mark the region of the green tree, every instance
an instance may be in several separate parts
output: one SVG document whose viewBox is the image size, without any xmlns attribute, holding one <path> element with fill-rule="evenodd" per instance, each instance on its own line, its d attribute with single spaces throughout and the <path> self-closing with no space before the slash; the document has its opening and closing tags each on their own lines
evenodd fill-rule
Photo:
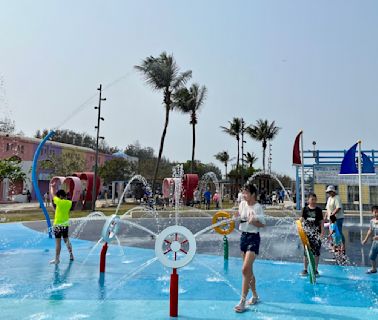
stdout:
<svg viewBox="0 0 378 320">
<path fill-rule="evenodd" d="M 245 160 L 248 165 L 249 168 L 252 168 L 254 164 L 255 164 L 258 159 L 258 157 L 252 152 L 253 153 L 247 152 L 245 155 Z"/>
<path fill-rule="evenodd" d="M 234 117 L 232 121 L 229 121 L 229 127 L 228 127 L 221 126 L 221 129 L 226 133 L 233 137 L 237 140 L 237 159 L 236 170 L 239 171 L 239 167 L 240 149 L 240 139 L 242 131 L 242 120 L 239 118 Z"/>
<path fill-rule="evenodd" d="M 1 159 L 0 162 L 0 181 L 2 181 L 5 179 L 9 179 L 12 183 L 14 182 L 21 181 L 25 181 L 26 177 L 26 174 L 22 171 L 22 167 L 21 166 L 20 161 L 18 161 L 7 159 Z"/>
<path fill-rule="evenodd" d="M 50 170 L 52 175 L 61 176 L 69 176 L 76 172 L 80 172 L 85 171 L 85 160 L 78 153 L 72 152 L 68 152 L 62 154 L 58 156 L 52 155 L 47 160 L 40 162 L 40 168 Z"/>
<path fill-rule="evenodd" d="M 220 152 L 213 156 L 217 159 L 217 160 L 223 163 L 225 167 L 225 176 L 227 180 L 227 172 L 228 162 L 230 161 L 230 157 L 227 151 L 223 151 L 221 152 Z"/>
<path fill-rule="evenodd" d="M 184 87 L 178 90 L 174 95 L 174 107 L 180 111 L 186 113 L 190 115 L 190 122 L 189 122 L 192 126 L 192 150 L 191 165 L 190 172 L 193 173 L 193 166 L 195 163 L 195 146 L 196 140 L 195 127 L 198 122 L 198 112 L 200 108 L 203 104 L 206 98 L 207 92 L 207 88 L 204 86 L 201 87 L 195 83 L 188 89 Z"/>
<path fill-rule="evenodd" d="M 121 158 L 115 158 L 105 162 L 104 165 L 99 167 L 99 175 L 103 180 L 104 183 L 107 184 L 117 180 L 122 181 L 128 180 L 136 171 L 136 164 L 125 159 Z"/>
<path fill-rule="evenodd" d="M 96 139 L 86 133 L 79 133 L 72 130 L 64 129 L 62 130 L 55 130 L 55 134 L 51 138 L 52 141 L 84 147 L 89 148 L 95 151 L 96 145 Z M 120 150 L 116 147 L 110 147 L 105 140 L 99 140 L 99 151 L 103 153 L 111 154 Z M 46 137 L 50 130 L 45 129 L 44 128 L 42 132 L 38 129 L 35 134 L 34 138 L 42 138 Z"/>
<path fill-rule="evenodd" d="M 228 175 L 230 179 L 230 180 L 234 180 L 236 181 L 240 180 L 242 176 L 242 172 L 241 172 L 243 169 L 243 176 L 244 176 L 246 180 L 256 172 L 259 171 L 251 167 L 244 167 L 246 168 L 242 168 L 237 171 L 236 169 L 230 170 L 229 174 Z"/>
<path fill-rule="evenodd" d="M 125 148 L 124 153 L 130 156 L 132 156 L 136 157 L 140 160 L 156 158 L 154 154 L 154 152 L 153 148 L 149 147 L 142 147 L 138 141 L 134 142 L 136 143 L 130 144 Z"/>
<path fill-rule="evenodd" d="M 201 161 L 196 161 L 194 174 L 195 173 L 198 174 L 199 178 L 200 178 L 205 174 L 209 172 L 214 172 L 219 180 L 220 180 L 222 176 L 221 171 L 215 164 L 211 163 L 206 164 L 199 162 Z M 184 173 L 185 172 L 189 172 L 189 170 L 191 167 L 192 166 L 191 161 L 187 161 L 187 162 L 183 164 Z"/>
<path fill-rule="evenodd" d="M 265 156 L 267 144 L 267 142 L 273 140 L 278 133 L 280 129 L 279 127 L 275 126 L 275 121 L 269 124 L 268 120 L 266 120 L 258 119 L 256 125 L 253 125 L 246 128 L 246 133 L 249 134 L 252 139 L 262 142 L 263 154 L 263 170 L 265 173 Z"/>
<path fill-rule="evenodd" d="M 151 56 L 142 61 L 141 65 L 136 65 L 135 67 L 144 77 L 147 84 L 155 90 L 163 91 L 163 101 L 165 108 L 165 120 L 164 127 L 161 138 L 158 156 L 156 163 L 152 185 L 154 190 L 160 163 L 162 156 L 165 138 L 169 121 L 169 115 L 172 108 L 172 95 L 186 83 L 191 78 L 192 72 L 190 71 L 186 71 L 182 73 L 179 72 L 179 68 L 173 56 L 164 52 L 158 57 Z"/>
</svg>

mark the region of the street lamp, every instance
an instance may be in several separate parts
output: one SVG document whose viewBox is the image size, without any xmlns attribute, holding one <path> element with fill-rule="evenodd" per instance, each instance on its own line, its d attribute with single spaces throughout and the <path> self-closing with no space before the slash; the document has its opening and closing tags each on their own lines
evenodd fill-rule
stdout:
<svg viewBox="0 0 378 320">
<path fill-rule="evenodd" d="M 102 98 L 102 84 L 100 84 L 99 88 L 96 89 L 99 91 L 99 101 L 98 106 L 95 106 L 94 109 L 98 110 L 97 124 L 95 127 L 96 131 L 97 129 L 96 140 L 96 149 L 94 173 L 93 181 L 92 196 L 92 211 L 95 211 L 95 205 L 97 197 L 97 187 L 96 189 L 97 183 L 98 160 L 98 155 L 99 151 L 98 149 L 99 143 L 99 139 L 104 139 L 104 137 L 99 135 L 100 131 L 100 121 L 104 121 L 104 119 L 101 115 L 101 105 L 102 101 L 106 101 L 106 98 Z"/>
<path fill-rule="evenodd" d="M 244 141 L 245 124 L 243 117 L 241 120 L 242 129 L 241 127 L 241 137 L 242 143 L 241 147 L 242 159 L 241 158 L 242 162 L 241 178 L 242 182 L 241 180 L 242 183 L 240 184 L 244 185 L 244 143 L 246 143 L 245 139 Z"/>
</svg>

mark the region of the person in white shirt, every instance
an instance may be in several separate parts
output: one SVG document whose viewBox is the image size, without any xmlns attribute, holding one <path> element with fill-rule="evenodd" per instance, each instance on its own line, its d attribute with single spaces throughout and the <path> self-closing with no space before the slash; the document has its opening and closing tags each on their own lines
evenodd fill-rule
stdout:
<svg viewBox="0 0 378 320">
<path fill-rule="evenodd" d="M 239 206 L 241 202 L 243 199 L 243 194 L 242 189 L 240 189 L 237 196 L 235 205 Z"/>
<path fill-rule="evenodd" d="M 253 264 L 259 252 L 260 240 L 260 236 L 259 232 L 260 228 L 265 227 L 265 216 L 262 206 L 257 201 L 257 188 L 251 183 L 246 182 L 243 191 L 244 200 L 240 203 L 238 212 L 235 213 L 235 217 L 240 217 L 240 223 L 239 228 L 242 232 L 240 243 L 240 247 L 243 259 L 242 274 L 242 289 L 241 300 L 234 308 L 235 311 L 240 313 L 246 311 L 246 304 L 256 304 L 259 298 L 256 289 L 256 281 L 253 272 Z M 252 291 L 252 298 L 247 301 L 249 289 Z"/>
<path fill-rule="evenodd" d="M 342 240 L 342 244 L 341 249 L 344 254 L 345 252 L 345 238 L 342 231 L 343 224 L 344 218 L 344 213 L 342 204 L 339 195 L 337 195 L 335 187 L 333 185 L 329 185 L 326 190 L 326 192 L 329 196 L 327 200 L 326 208 L 327 212 L 327 219 L 329 220 L 331 215 L 334 215 L 336 218 L 336 222 L 338 229 L 341 234 Z"/>
</svg>

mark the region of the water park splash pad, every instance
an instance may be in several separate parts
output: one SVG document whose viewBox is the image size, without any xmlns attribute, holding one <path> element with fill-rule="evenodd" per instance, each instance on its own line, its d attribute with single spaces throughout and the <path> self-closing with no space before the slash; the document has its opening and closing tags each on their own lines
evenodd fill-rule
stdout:
<svg viewBox="0 0 378 320">
<path fill-rule="evenodd" d="M 54 240 L 47 237 L 46 223 L 40 222 L 21 224 L 2 224 L 0 236 L 0 303 L 2 317 L 12 319 L 168 319 L 170 314 L 177 312 L 178 318 L 187 319 L 241 319 L 253 317 L 259 319 L 353 319 L 378 318 L 378 279 L 365 274 L 365 268 L 357 265 L 340 266 L 328 264 L 320 264 L 321 277 L 317 279 L 316 284 L 311 284 L 308 277 L 301 277 L 303 250 L 296 229 L 295 218 L 290 209 L 283 218 L 268 217 L 267 227 L 261 231 L 261 252 L 254 266 L 261 302 L 249 308 L 244 314 L 235 314 L 233 307 L 240 297 L 242 263 L 239 253 L 237 222 L 233 231 L 230 213 L 224 210 L 213 212 L 203 211 L 202 217 L 185 217 L 184 213 L 191 209 L 185 207 L 180 199 L 183 190 L 180 183 L 183 172 L 179 167 L 173 174 L 175 205 L 172 215 L 165 218 L 160 217 L 160 212 L 151 207 L 141 206 L 123 213 L 119 204 L 114 215 L 107 217 L 101 212 L 93 212 L 85 218 L 71 221 L 71 237 L 76 261 L 70 263 L 67 252 L 63 250 L 60 264 L 55 267 L 47 263 L 54 254 Z M 147 187 L 147 183 L 142 176 L 135 176 L 124 189 L 124 195 L 130 188 L 132 181 L 138 180 Z M 130 214 L 138 210 L 143 213 L 140 219 L 131 219 Z M 349 235 L 355 234 L 356 228 L 352 222 Z M 226 256 L 224 238 L 227 237 L 228 246 Z"/>
</svg>

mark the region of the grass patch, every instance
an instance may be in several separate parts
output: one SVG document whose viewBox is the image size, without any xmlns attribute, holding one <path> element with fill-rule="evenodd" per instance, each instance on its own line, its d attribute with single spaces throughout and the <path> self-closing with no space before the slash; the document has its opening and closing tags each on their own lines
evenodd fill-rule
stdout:
<svg viewBox="0 0 378 320">
<path fill-rule="evenodd" d="M 9 212 L 2 212 L 0 215 L 0 223 L 13 222 L 19 222 L 34 221 L 45 220 L 45 217 L 41 209 L 37 208 L 35 209 L 16 210 Z M 75 218 L 86 217 L 93 211 L 89 210 L 83 210 L 79 211 L 71 211 L 70 218 Z M 96 211 L 100 211 L 104 213 L 104 214 L 108 216 L 114 214 L 116 210 L 116 207 L 109 207 L 105 208 L 96 208 Z M 125 204 L 120 206 L 119 214 L 122 214 L 136 206 L 136 204 Z M 48 208 L 48 212 L 52 222 L 54 218 L 54 212 L 52 208 Z"/>
</svg>

